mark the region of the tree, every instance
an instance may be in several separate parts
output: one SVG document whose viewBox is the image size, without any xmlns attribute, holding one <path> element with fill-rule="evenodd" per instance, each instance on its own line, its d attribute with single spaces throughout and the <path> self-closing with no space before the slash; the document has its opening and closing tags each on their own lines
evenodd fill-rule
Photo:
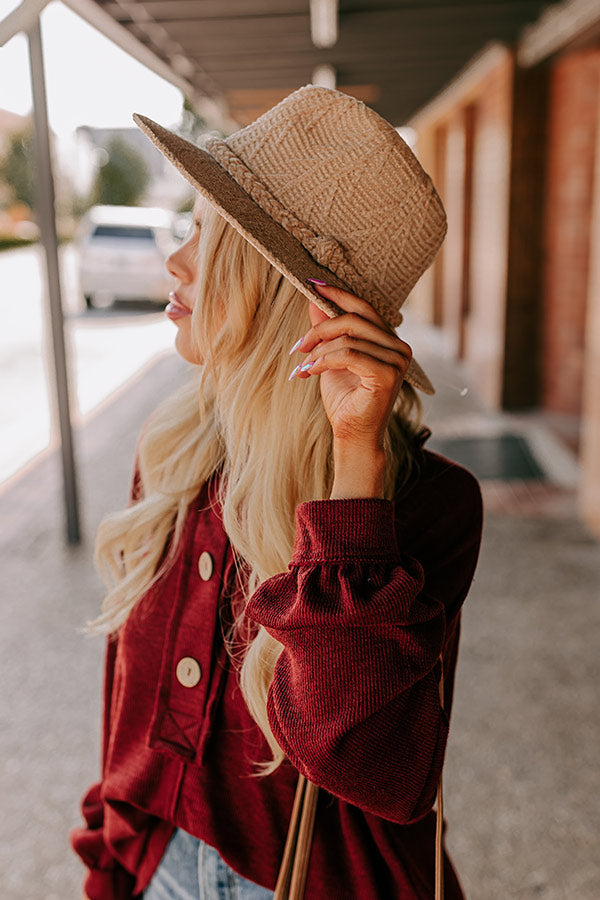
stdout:
<svg viewBox="0 0 600 900">
<path fill-rule="evenodd" d="M 134 206 L 138 203 L 145 191 L 150 180 L 150 172 L 142 156 L 132 147 L 120 138 L 113 138 L 107 147 L 108 159 L 98 170 L 92 190 L 92 201 L 96 204 Z"/>
<path fill-rule="evenodd" d="M 8 148 L 0 164 L 0 180 L 8 185 L 11 191 L 13 202 L 22 203 L 32 209 L 35 205 L 35 188 L 34 173 L 35 169 L 34 154 L 34 137 L 32 128 L 27 129 L 11 134 L 8 140 Z"/>
<path fill-rule="evenodd" d="M 195 144 L 199 137 L 206 133 L 209 129 L 208 124 L 205 119 L 196 112 L 189 97 L 184 96 L 184 100 L 183 105 L 180 124 L 177 130 L 180 135 Z"/>
</svg>

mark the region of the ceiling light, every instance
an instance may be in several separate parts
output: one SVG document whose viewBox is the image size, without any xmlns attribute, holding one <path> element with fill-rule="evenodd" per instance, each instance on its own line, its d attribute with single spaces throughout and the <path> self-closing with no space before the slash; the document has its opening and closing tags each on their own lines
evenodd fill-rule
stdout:
<svg viewBox="0 0 600 900">
<path fill-rule="evenodd" d="M 323 87 L 335 89 L 336 87 L 336 70 L 332 65 L 324 64 L 316 67 L 313 72 L 312 77 L 312 84 Z"/>
<path fill-rule="evenodd" d="M 311 36 L 314 46 L 318 48 L 328 48 L 334 46 L 338 38 L 338 0 L 310 0 L 310 14 Z"/>
</svg>

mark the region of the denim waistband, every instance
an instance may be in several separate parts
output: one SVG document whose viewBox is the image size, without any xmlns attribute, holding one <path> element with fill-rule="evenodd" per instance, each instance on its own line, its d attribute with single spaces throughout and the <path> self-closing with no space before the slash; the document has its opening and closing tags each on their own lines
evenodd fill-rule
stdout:
<svg viewBox="0 0 600 900">
<path fill-rule="evenodd" d="M 215 849 L 181 829 L 177 829 L 170 841 L 150 883 L 143 894 L 144 900 L 271 900 L 274 896 L 273 892 L 244 878 L 232 870 L 223 860 Z"/>
</svg>

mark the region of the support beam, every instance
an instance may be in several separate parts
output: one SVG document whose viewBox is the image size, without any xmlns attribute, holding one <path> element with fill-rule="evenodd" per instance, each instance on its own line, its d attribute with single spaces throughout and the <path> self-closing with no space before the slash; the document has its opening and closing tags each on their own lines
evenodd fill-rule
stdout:
<svg viewBox="0 0 600 900">
<path fill-rule="evenodd" d="M 0 47 L 4 45 L 17 34 L 24 31 L 27 32 L 35 23 L 39 19 L 39 15 L 51 0 L 23 0 L 23 2 L 4 18 L 0 22 Z"/>
<path fill-rule="evenodd" d="M 600 29 L 600 6 L 597 0 L 563 0 L 563 2 L 551 5 L 542 15 L 537 22 L 525 28 L 517 47 L 517 63 L 525 67 L 536 65 L 548 57 L 564 48 L 568 43 L 591 31 L 597 36 Z"/>
<path fill-rule="evenodd" d="M 511 52 L 509 48 L 496 42 L 492 42 L 486 46 L 431 100 L 417 111 L 406 124 L 416 129 L 424 128 L 441 117 L 458 102 L 464 103 L 469 101 L 472 91 L 476 90 L 482 79 L 510 56 Z"/>
<path fill-rule="evenodd" d="M 600 540 L 600 292 L 600 261 L 597 249 L 600 238 L 600 141 L 596 140 L 596 152 L 593 187 L 592 223 L 590 237 L 590 267 L 588 283 L 587 317 L 582 400 L 582 427 L 580 456 L 581 464 L 581 476 L 578 497 L 581 515 L 596 537 Z M 600 106 L 597 113 L 600 122 Z"/>
<path fill-rule="evenodd" d="M 55 375 L 56 406 L 61 440 L 61 454 L 68 543 L 79 544 L 80 534 L 73 439 L 69 403 L 68 380 L 64 334 L 64 323 L 61 298 L 54 199 L 54 185 L 52 171 L 40 22 L 38 17 L 28 33 L 35 133 L 37 208 L 41 239 L 45 252 Z"/>
</svg>

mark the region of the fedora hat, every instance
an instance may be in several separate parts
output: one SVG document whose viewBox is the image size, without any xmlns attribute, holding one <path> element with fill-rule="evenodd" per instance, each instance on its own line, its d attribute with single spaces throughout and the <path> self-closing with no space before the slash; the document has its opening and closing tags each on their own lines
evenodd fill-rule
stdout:
<svg viewBox="0 0 600 900">
<path fill-rule="evenodd" d="M 416 281 L 430 265 L 446 234 L 446 218 L 443 206 L 431 180 L 393 126 L 359 100 L 335 90 L 309 85 L 295 91 L 251 124 L 223 139 L 208 135 L 199 147 L 137 113 L 133 120 L 189 182 L 218 212 L 302 293 L 331 317 L 342 311 L 319 294 L 307 279 L 316 279 L 347 290 L 368 301 L 393 328 L 402 323 L 401 307 Z M 404 379 L 427 394 L 435 392 L 427 376 L 413 357 Z"/>
</svg>

